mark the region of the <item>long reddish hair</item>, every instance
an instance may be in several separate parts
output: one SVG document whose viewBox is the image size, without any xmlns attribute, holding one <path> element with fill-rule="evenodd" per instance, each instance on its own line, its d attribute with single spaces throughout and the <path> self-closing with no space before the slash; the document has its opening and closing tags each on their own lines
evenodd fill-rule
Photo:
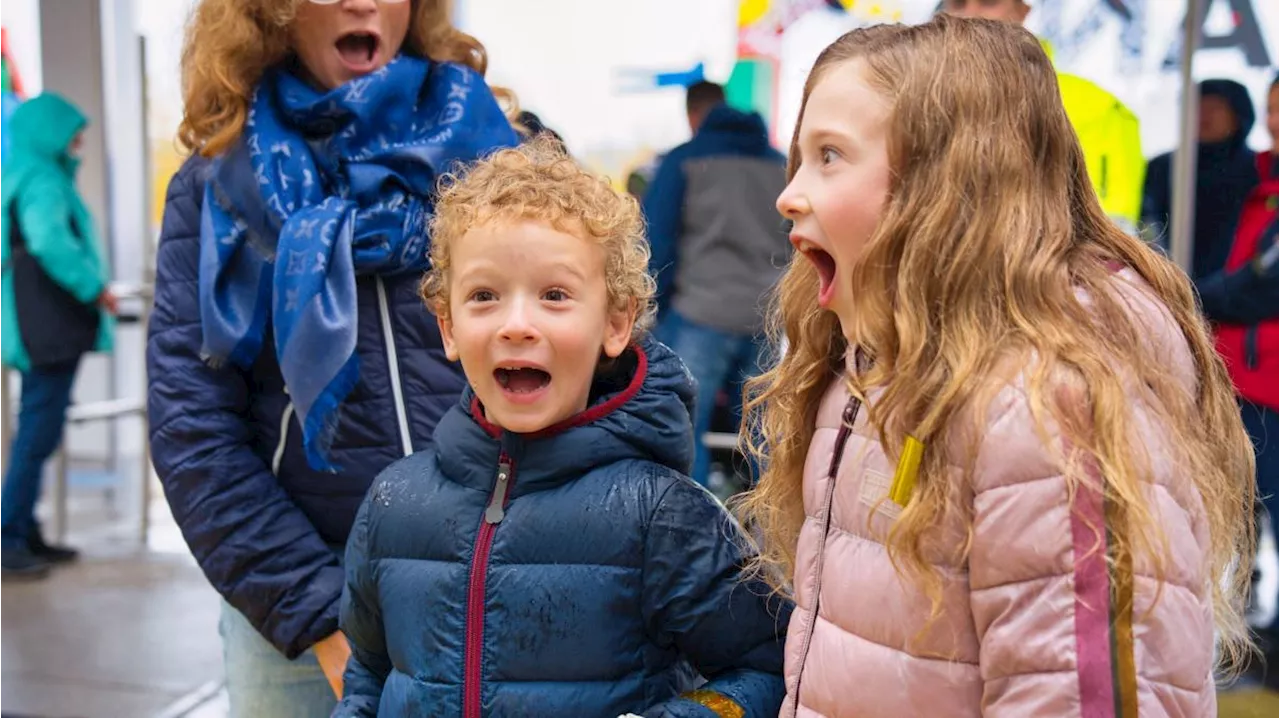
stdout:
<svg viewBox="0 0 1280 718">
<path fill-rule="evenodd" d="M 923 550 L 933 529 L 954 512 L 969 526 L 954 490 L 956 476 L 972 476 L 986 408 L 1003 382 L 998 370 L 1011 364 L 1023 368 L 1029 402 L 1042 437 L 1050 425 L 1075 452 L 1061 463 L 1071 491 L 1089 479 L 1083 467 L 1095 466 L 1122 522 L 1110 537 L 1118 552 L 1141 560 L 1163 578 L 1169 544 L 1145 491 L 1154 476 L 1147 449 L 1156 440 L 1193 485 L 1209 525 L 1205 591 L 1211 593 L 1224 655 L 1237 660 L 1248 643 L 1243 610 L 1252 553 L 1253 455 L 1224 366 L 1217 355 L 1188 278 L 1176 266 L 1107 220 L 1087 175 L 1085 159 L 1062 105 L 1053 67 L 1033 35 L 1011 24 L 940 17 L 920 26 L 884 25 L 849 32 L 821 53 L 804 88 L 804 101 L 835 66 L 857 61 L 864 80 L 891 101 L 888 150 L 892 182 L 883 215 L 852 274 L 856 326 L 842 328 L 835 315 L 817 307 L 818 280 L 811 262 L 795 256 L 776 290 L 767 326 L 776 347 L 786 340 L 789 348 L 773 367 L 749 385 L 744 437 L 759 437 L 752 447 L 765 467 L 760 483 L 739 505 L 762 540 L 758 570 L 780 590 L 788 590 L 804 513 L 802 474 L 820 400 L 843 363 L 848 346 L 857 346 L 875 361 L 869 371 L 845 379 L 860 398 L 875 386 L 878 398 L 865 408 L 888 454 L 900 452 L 909 433 L 925 445 L 914 493 L 886 541 L 897 570 L 920 584 L 939 610 L 942 583 Z M 1171 314 L 1189 348 L 1198 385 L 1188 390 L 1116 291 L 1116 262 L 1134 270 Z M 1136 396 L 1156 422 L 1155 436 L 1144 436 L 1129 402 Z M 793 138 L 789 172 L 794 177 L 800 156 Z M 967 560 L 967 546 L 960 546 L 955 560 Z M 1077 299 L 1081 291 L 1092 299 L 1087 308 Z"/>
</svg>

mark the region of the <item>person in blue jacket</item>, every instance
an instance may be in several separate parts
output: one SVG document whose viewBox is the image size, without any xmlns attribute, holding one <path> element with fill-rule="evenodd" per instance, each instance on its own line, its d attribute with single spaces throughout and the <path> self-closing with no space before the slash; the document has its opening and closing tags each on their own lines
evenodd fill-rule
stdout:
<svg viewBox="0 0 1280 718">
<path fill-rule="evenodd" d="M 432 267 L 423 286 L 451 356 L 460 358 L 470 387 L 437 428 L 435 446 L 394 464 L 379 475 L 356 520 L 347 549 L 342 627 L 353 646 L 338 716 L 643 716 L 657 718 L 776 717 L 783 697 L 782 650 L 789 605 L 741 572 L 750 557 L 742 532 L 714 497 L 689 479 L 692 383 L 678 356 L 648 336 L 653 282 L 646 272 L 648 254 L 637 204 L 576 164 L 546 139 L 483 160 L 442 192 L 433 223 Z"/>
<path fill-rule="evenodd" d="M 692 477 L 707 486 L 711 477 L 711 458 L 701 439 L 711 430 L 718 392 L 729 387 L 732 413 L 740 414 L 742 383 L 760 373 L 764 344 L 762 320 L 764 297 L 781 275 L 792 253 L 788 235 L 773 206 L 786 184 L 786 158 L 771 146 L 765 123 L 758 113 L 741 111 L 726 104 L 722 86 L 702 80 L 686 89 L 686 109 L 693 138 L 664 155 L 643 199 L 652 250 L 650 268 L 657 281 L 658 324 L 654 335 L 673 349 L 688 366 L 698 385 L 694 425 L 697 442 Z"/>
<path fill-rule="evenodd" d="M 450 26 L 444 0 L 297 2 L 293 0 L 203 0 L 195 7 L 183 54 L 184 117 L 180 138 L 195 154 L 170 182 L 157 259 L 155 308 L 148 337 L 149 409 L 152 455 L 172 512 L 201 568 L 225 600 L 221 623 L 232 716 L 325 716 L 333 707 L 348 648 L 337 627 L 343 580 L 341 553 L 360 502 L 376 474 L 395 460 L 430 446 L 435 425 L 463 390 L 462 372 L 446 355 L 433 318 L 422 310 L 416 289 L 427 263 L 433 188 L 440 172 L 518 140 L 483 75 L 486 57 L 479 43 Z"/>
</svg>

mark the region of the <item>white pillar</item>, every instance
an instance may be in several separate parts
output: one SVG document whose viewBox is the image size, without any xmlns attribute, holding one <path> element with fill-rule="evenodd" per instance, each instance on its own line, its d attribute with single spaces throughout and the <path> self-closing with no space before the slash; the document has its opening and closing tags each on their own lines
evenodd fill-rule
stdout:
<svg viewBox="0 0 1280 718">
<path fill-rule="evenodd" d="M 44 90 L 59 92 L 77 105 L 89 119 L 77 182 L 110 262 L 112 279 L 134 283 L 146 278 L 150 238 L 143 88 L 143 68 L 134 0 L 47 0 L 38 3 Z M 136 325 L 119 327 L 116 337 L 116 350 L 113 356 L 90 355 L 82 364 L 73 400 L 78 403 L 144 395 L 143 329 Z M 142 432 L 137 419 L 75 427 L 65 439 L 73 459 L 108 462 L 107 468 L 116 469 L 124 507 L 137 482 L 131 469 L 141 454 Z"/>
</svg>

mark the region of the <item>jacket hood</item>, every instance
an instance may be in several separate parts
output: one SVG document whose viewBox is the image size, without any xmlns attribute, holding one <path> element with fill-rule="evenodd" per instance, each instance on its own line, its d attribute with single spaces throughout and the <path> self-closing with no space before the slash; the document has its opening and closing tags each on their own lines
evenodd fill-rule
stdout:
<svg viewBox="0 0 1280 718">
<path fill-rule="evenodd" d="M 452 480 L 488 491 L 501 453 L 513 460 L 517 477 L 512 496 L 575 479 L 600 466 L 624 460 L 648 460 L 687 474 L 693 459 L 691 411 L 695 393 L 692 377 L 675 353 L 649 336 L 623 353 L 611 370 L 598 373 L 586 411 L 535 434 L 520 435 L 505 431 L 487 421 L 472 389 L 466 389 L 459 403 L 441 421 L 435 435 L 441 467 Z"/>
<path fill-rule="evenodd" d="M 760 153 L 770 150 L 771 146 L 766 125 L 760 114 L 755 112 L 746 112 L 733 108 L 726 104 L 721 104 L 711 110 L 696 133 L 697 136 L 712 135 L 728 146 L 746 153 Z"/>
<path fill-rule="evenodd" d="M 70 159 L 67 150 L 73 138 L 88 125 L 88 120 L 78 108 L 66 99 L 54 93 L 46 92 L 21 104 L 15 111 L 10 121 L 9 129 L 12 139 L 11 150 L 16 154 L 26 154 L 48 161 L 63 164 Z"/>
<path fill-rule="evenodd" d="M 1238 82 L 1225 79 L 1214 79 L 1201 82 L 1199 86 L 1201 96 L 1217 96 L 1223 98 L 1235 112 L 1238 122 L 1238 131 L 1224 142 L 1214 145 L 1228 145 L 1234 148 L 1243 147 L 1256 121 L 1254 106 L 1246 88 Z"/>
</svg>

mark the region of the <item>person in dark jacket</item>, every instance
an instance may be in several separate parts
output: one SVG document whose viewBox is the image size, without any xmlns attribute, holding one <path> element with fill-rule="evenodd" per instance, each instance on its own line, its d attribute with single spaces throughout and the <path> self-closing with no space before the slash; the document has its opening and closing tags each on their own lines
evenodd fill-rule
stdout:
<svg viewBox="0 0 1280 718">
<path fill-rule="evenodd" d="M 713 496 L 689 480 L 692 385 L 678 357 L 647 335 L 653 291 L 637 205 L 544 141 L 494 154 L 442 193 L 433 228 L 433 266 L 423 292 L 437 314 L 450 355 L 461 359 L 470 387 L 437 428 L 435 447 L 392 465 L 377 479 L 356 521 L 348 547 L 342 625 L 353 646 L 338 717 L 392 716 L 537 717 L 642 715 L 648 718 L 776 717 L 783 696 L 782 645 L 787 604 L 741 574 L 749 555 L 741 531 Z"/>
<path fill-rule="evenodd" d="M 1273 80 L 1268 92 L 1267 127 L 1273 144 L 1270 151 L 1257 153 L 1257 170 L 1261 181 L 1246 200 L 1237 227 L 1235 240 L 1223 269 L 1196 282 L 1204 313 L 1214 324 L 1217 347 L 1240 398 L 1243 422 L 1255 446 L 1257 493 L 1270 519 L 1268 523 L 1273 545 L 1280 546 L 1278 500 L 1280 473 L 1280 308 L 1276 305 L 1280 290 L 1280 246 L 1276 243 L 1280 226 L 1280 181 L 1276 167 L 1279 149 L 1277 80 Z M 1280 628 L 1274 608 L 1259 630 L 1255 642 L 1262 650 L 1266 660 L 1253 664 L 1262 668 L 1265 685 L 1276 688 Z M 1277 598 L 1273 593 L 1268 602 L 1275 607 Z"/>
<path fill-rule="evenodd" d="M 706 486 L 710 471 L 710 456 L 701 438 L 710 429 L 719 392 L 728 385 L 735 403 L 740 405 L 741 383 L 759 373 L 764 294 L 776 283 L 791 254 L 788 236 L 772 207 L 786 185 L 785 158 L 771 146 L 763 119 L 757 113 L 741 111 L 726 105 L 722 87 L 703 81 L 688 87 L 686 106 L 694 138 L 670 151 L 662 160 L 643 200 L 652 251 L 650 268 L 657 280 L 658 326 L 654 335 L 673 349 L 688 366 L 697 383 L 694 479 Z"/>
<path fill-rule="evenodd" d="M 1198 280 L 1222 269 L 1235 237 L 1236 223 L 1246 199 L 1258 182 L 1254 154 L 1245 144 L 1255 121 L 1255 112 L 1246 88 L 1233 80 L 1214 79 L 1201 82 L 1192 267 L 1188 274 Z M 1149 162 L 1144 185 L 1142 219 L 1146 233 L 1167 247 L 1168 237 L 1167 229 L 1172 209 L 1173 152 L 1156 156 Z"/>
<path fill-rule="evenodd" d="M 5 577 L 39 578 L 47 575 L 50 565 L 74 560 L 78 553 L 71 548 L 46 544 L 35 516 L 44 465 L 60 444 L 78 366 L 85 352 L 111 350 L 115 299 L 108 286 L 108 272 L 90 213 L 74 184 L 86 116 L 65 98 L 48 91 L 20 105 L 12 118 L 13 145 L 3 169 L 0 230 L 3 271 L 3 365 L 22 374 L 21 406 L 3 485 L 3 541 L 0 562 Z"/>
<path fill-rule="evenodd" d="M 528 110 L 521 110 L 516 119 L 516 124 L 524 130 L 522 135 L 527 140 L 543 137 L 549 138 L 567 153 L 568 150 L 563 138 L 557 131 L 545 125 L 538 115 Z"/>
<path fill-rule="evenodd" d="M 430 446 L 435 425 L 463 390 L 461 370 L 447 358 L 433 318 L 422 310 L 416 288 L 427 261 L 432 190 L 441 171 L 516 142 L 516 135 L 483 78 L 484 48 L 449 25 L 441 0 L 315 2 L 203 0 L 195 9 L 184 52 L 185 113 L 180 138 L 196 154 L 170 182 L 157 260 L 155 308 L 148 339 L 149 411 L 153 459 L 174 516 L 201 568 L 226 601 L 221 625 L 232 716 L 317 716 L 330 712 L 349 649 L 337 626 L 343 579 L 340 555 L 360 503 L 375 475 L 395 460 Z"/>
</svg>

